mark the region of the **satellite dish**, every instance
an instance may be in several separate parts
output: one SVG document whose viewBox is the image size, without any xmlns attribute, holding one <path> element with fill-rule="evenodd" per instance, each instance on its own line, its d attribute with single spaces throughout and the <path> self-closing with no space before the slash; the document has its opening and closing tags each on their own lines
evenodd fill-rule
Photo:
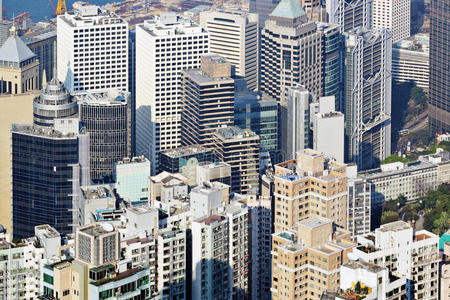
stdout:
<svg viewBox="0 0 450 300">
<path fill-rule="evenodd" d="M 113 225 L 112 225 L 108 223 L 104 223 L 103 222 L 102 227 L 106 232 L 110 232 L 114 231 L 114 229 Z"/>
</svg>

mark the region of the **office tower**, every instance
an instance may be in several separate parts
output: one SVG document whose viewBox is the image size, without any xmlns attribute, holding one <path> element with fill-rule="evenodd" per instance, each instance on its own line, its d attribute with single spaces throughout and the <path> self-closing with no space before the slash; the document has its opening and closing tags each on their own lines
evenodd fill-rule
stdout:
<svg viewBox="0 0 450 300">
<path fill-rule="evenodd" d="M 75 238 L 75 258 L 79 261 L 91 266 L 99 266 L 110 263 L 113 263 L 120 259 L 120 241 L 119 232 L 111 224 L 106 223 L 102 224 L 91 224 L 77 228 Z"/>
<path fill-rule="evenodd" d="M 10 35 L 3 45 L 0 49 L 0 94 L 19 94 L 39 89 L 39 61 L 37 57 L 18 36 L 16 27 L 12 26 L 10 29 Z"/>
<path fill-rule="evenodd" d="M 128 23 L 115 14 L 106 10 L 101 9 L 97 6 L 82 6 L 72 13 L 66 13 L 57 17 L 57 76 L 70 91 L 98 91 L 112 88 L 124 91 L 128 91 Z"/>
<path fill-rule="evenodd" d="M 114 163 L 121 160 L 125 157 L 131 157 L 131 114 L 130 93 L 117 90 L 110 90 L 101 92 L 94 92 L 76 93 L 74 96 L 79 106 L 79 115 L 80 121 L 85 130 L 89 133 L 90 159 L 90 165 L 91 179 L 95 182 L 112 182 L 112 178 Z"/>
<path fill-rule="evenodd" d="M 323 58 L 322 67 L 322 96 L 334 96 L 335 100 L 335 111 L 343 111 L 343 104 L 342 77 L 341 72 L 342 66 L 343 45 L 342 36 L 340 33 L 340 28 L 338 25 L 323 23 L 316 23 L 318 32 L 319 30 L 322 34 L 322 60 Z"/>
<path fill-rule="evenodd" d="M 295 0 L 281 0 L 266 22 L 261 34 L 261 91 L 279 102 L 280 102 L 285 95 L 287 88 L 300 84 L 317 97 L 322 95 L 322 32 L 318 30 L 315 23 L 308 20 L 305 12 Z"/>
<path fill-rule="evenodd" d="M 348 261 L 347 254 L 351 252 L 355 244 L 350 241 L 350 233 L 336 226 L 331 220 L 318 216 L 312 217 L 296 222 L 286 229 L 272 234 L 272 282 L 271 291 L 273 300 L 290 299 L 310 299 L 319 300 L 324 291 L 329 290 L 336 291 L 339 287 L 339 266 Z"/>
<path fill-rule="evenodd" d="M 372 0 L 353 0 L 349 1 L 343 0 L 326 0 L 327 22 L 334 24 L 338 24 L 340 29 L 341 33 L 355 29 L 359 27 L 367 29 L 371 29 L 372 7 Z"/>
<path fill-rule="evenodd" d="M 430 63 L 429 40 L 428 35 L 425 36 L 417 34 L 413 40 L 409 39 L 401 41 L 393 46 L 392 51 L 392 79 L 398 83 L 413 81 L 416 86 L 428 91 L 429 89 Z"/>
<path fill-rule="evenodd" d="M 198 25 L 172 13 L 159 16 L 152 20 L 146 21 L 136 27 L 136 75 L 138 79 L 136 83 L 136 150 L 139 155 L 144 155 L 149 158 L 152 164 L 152 175 L 158 170 L 159 162 L 159 152 L 181 146 L 181 115 L 182 103 L 181 84 L 182 80 L 181 71 L 185 69 L 200 68 L 200 56 L 209 52 L 209 33 Z"/>
<path fill-rule="evenodd" d="M 348 202 L 347 207 L 348 211 L 347 216 L 347 229 L 351 234 L 352 238 L 369 233 L 371 229 L 371 201 L 372 185 L 364 179 L 359 177 L 348 178 Z"/>
<path fill-rule="evenodd" d="M 346 165 L 338 163 L 311 149 L 306 149 L 296 153 L 296 159 L 288 161 L 275 165 L 274 184 L 274 204 L 275 228 L 274 232 L 280 232 L 294 226 L 296 222 L 317 215 L 331 220 L 339 226 L 346 229 L 347 223 L 347 186 Z M 309 188 L 314 185 L 313 189 Z"/>
<path fill-rule="evenodd" d="M 183 145 L 192 145 L 197 144 L 211 149 L 214 145 L 214 132 L 220 127 L 233 125 L 234 119 L 234 79 L 231 78 L 231 64 L 223 58 L 215 54 L 205 55 L 201 57 L 201 68 L 182 71 L 182 91 L 181 132 L 181 141 Z"/>
<path fill-rule="evenodd" d="M 13 229 L 14 237 L 21 238 L 26 238 L 33 235 L 35 225 L 49 224 L 62 234 L 72 233 L 74 224 L 78 225 L 77 218 L 78 214 L 77 199 L 77 193 L 79 186 L 88 184 L 89 176 L 87 169 L 89 152 L 87 134 L 78 132 L 78 123 L 76 119 L 62 119 L 60 124 L 55 124 L 55 128 L 40 127 L 29 125 L 13 125 L 12 130 L 12 193 Z"/>
<path fill-rule="evenodd" d="M 248 247 L 250 259 L 249 283 L 250 299 L 255 300 L 259 299 L 264 300 L 271 300 L 271 294 L 270 290 L 271 282 L 271 247 L 272 221 L 272 214 L 271 201 L 269 197 L 252 197 L 246 202 L 249 210 L 249 235 L 248 239 L 249 243 Z"/>
<path fill-rule="evenodd" d="M 319 100 L 319 112 L 312 116 L 313 122 L 313 148 L 318 151 L 336 160 L 342 164 L 344 161 L 344 132 L 345 128 L 344 119 L 344 114 L 338 111 L 335 111 L 335 100 L 333 96 L 321 97 Z"/>
<path fill-rule="evenodd" d="M 429 95 L 428 110 L 429 128 L 432 133 L 450 132 L 450 106 L 449 102 L 450 96 L 450 89 L 449 85 L 450 77 L 450 68 L 448 64 L 450 60 L 450 43 L 448 40 L 450 24 L 449 14 L 450 8 L 447 0 L 433 0 L 431 1 L 430 18 L 431 27 L 430 36 L 430 74 L 429 81 L 430 88 Z"/>
<path fill-rule="evenodd" d="M 211 11 L 205 11 L 200 13 L 200 25 L 208 31 L 210 35 L 210 52 L 222 56 L 235 67 L 235 75 L 243 77 L 246 81 L 249 88 L 254 91 L 258 90 L 259 84 L 259 26 L 257 14 L 240 11 Z"/>
<path fill-rule="evenodd" d="M 365 299 L 375 299 L 379 300 L 398 299 L 407 299 L 407 281 L 405 277 L 398 277 L 391 273 L 387 268 L 378 266 L 374 264 L 358 260 L 351 260 L 340 266 L 340 279 L 339 283 L 341 292 L 338 297 L 332 299 L 348 299 L 352 294 Z M 359 289 L 355 286 L 359 282 L 361 287 L 365 287 Z"/>
<path fill-rule="evenodd" d="M 43 83 L 47 82 L 56 77 L 54 73 L 56 66 L 56 26 L 52 25 L 49 23 L 38 23 L 29 29 L 26 33 L 21 36 L 22 39 L 30 49 L 34 53 L 37 55 L 40 64 L 39 67 L 39 88 L 44 88 Z"/>
<path fill-rule="evenodd" d="M 353 252 L 355 258 L 366 262 L 373 263 L 381 267 L 385 267 L 408 280 L 407 292 L 410 299 L 438 299 L 439 295 L 439 289 L 438 285 L 439 275 L 439 236 L 425 230 L 414 231 L 413 227 L 407 223 L 402 221 L 397 221 L 391 223 L 385 224 L 371 233 L 357 238 L 358 243 Z"/>
<path fill-rule="evenodd" d="M 259 184 L 259 165 L 260 139 L 255 133 L 248 129 L 241 129 L 235 126 L 219 128 L 214 134 L 215 140 L 215 150 L 218 160 L 228 163 L 231 167 L 231 190 L 232 192 L 244 194 L 251 193 L 258 190 Z"/>
<path fill-rule="evenodd" d="M 150 175 L 150 162 L 145 157 L 141 156 L 140 157 L 124 158 L 123 160 L 117 161 L 114 165 L 114 170 L 113 174 L 116 190 L 120 197 L 133 204 L 140 204 L 148 202 L 148 179 Z"/>
<path fill-rule="evenodd" d="M 278 109 L 276 100 L 266 97 L 261 97 L 256 93 L 247 88 L 245 80 L 241 79 L 235 79 L 234 120 L 234 125 L 243 129 L 247 128 L 253 131 L 260 137 L 261 151 L 267 151 L 272 153 L 278 150 Z"/>
<path fill-rule="evenodd" d="M 187 277 L 186 266 L 188 251 L 186 247 L 187 243 L 186 238 L 186 231 L 174 228 L 160 230 L 157 236 L 157 285 L 159 293 L 162 295 L 162 299 L 186 299 L 186 275 Z"/>
<path fill-rule="evenodd" d="M 47 127 L 53 127 L 56 119 L 76 117 L 78 110 L 78 104 L 72 97 L 69 92 L 60 81 L 54 78 L 41 90 L 40 95 L 35 97 L 33 101 L 33 122 L 35 125 Z"/>
<path fill-rule="evenodd" d="M 395 1 L 391 0 L 387 1 L 381 0 L 372 0 L 372 29 L 377 29 L 384 28 L 390 30 L 392 37 L 392 43 L 396 43 L 401 40 L 409 37 L 411 33 L 410 32 L 410 20 L 411 0 L 403 0 Z"/>
<path fill-rule="evenodd" d="M 363 170 L 377 167 L 387 157 L 391 154 L 391 57 L 392 41 L 390 32 L 386 29 L 376 29 L 372 30 L 359 29 L 345 33 L 346 45 L 345 70 L 345 115 L 346 119 L 345 140 L 345 161 L 354 162 L 358 165 L 358 169 Z"/>
<path fill-rule="evenodd" d="M 129 52 L 128 56 L 129 60 L 128 67 L 129 65 L 128 82 L 129 80 L 128 86 L 131 97 L 131 151 L 133 157 L 136 152 L 136 147 L 135 143 L 136 135 L 136 115 L 135 117 L 136 109 L 136 30 L 129 30 Z"/>
<path fill-rule="evenodd" d="M 199 163 L 206 162 L 210 162 L 214 161 L 212 150 L 202 146 L 198 145 L 191 145 L 187 146 L 184 146 L 162 152 L 160 153 L 161 162 L 160 167 L 162 171 L 166 171 L 170 173 L 185 173 L 184 169 L 192 167 L 195 168 Z"/>
<path fill-rule="evenodd" d="M 248 274 L 249 270 L 248 243 L 248 208 L 244 205 L 240 203 L 234 203 L 224 208 L 224 213 L 208 215 L 193 220 L 192 225 L 192 299 L 245 299 L 248 294 Z"/>
<path fill-rule="evenodd" d="M 312 139 L 310 129 L 310 104 L 312 100 L 312 96 L 307 90 L 302 87 L 288 88 L 288 96 L 281 104 L 281 128 L 280 132 L 281 136 L 281 148 L 283 152 L 285 160 L 295 159 L 295 152 L 312 147 Z"/>
</svg>

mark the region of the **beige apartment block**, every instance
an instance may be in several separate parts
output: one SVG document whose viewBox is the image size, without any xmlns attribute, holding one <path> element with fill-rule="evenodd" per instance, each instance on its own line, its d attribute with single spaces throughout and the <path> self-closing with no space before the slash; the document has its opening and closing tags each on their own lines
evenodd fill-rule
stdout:
<svg viewBox="0 0 450 300">
<path fill-rule="evenodd" d="M 275 232 L 280 232 L 288 229 L 298 221 L 314 216 L 318 216 L 330 219 L 343 228 L 347 227 L 347 200 L 348 196 L 347 187 L 346 165 L 331 160 L 320 153 L 313 150 L 307 149 L 296 153 L 296 159 L 278 164 L 275 167 L 274 185 L 275 217 Z"/>
<path fill-rule="evenodd" d="M 337 290 L 339 286 L 339 267 L 348 261 L 347 254 L 352 251 L 354 243 L 350 241 L 350 233 L 335 226 L 332 220 L 316 216 L 296 222 L 290 229 L 272 234 L 272 300 L 311 299 L 319 299 L 326 290 Z"/>
</svg>

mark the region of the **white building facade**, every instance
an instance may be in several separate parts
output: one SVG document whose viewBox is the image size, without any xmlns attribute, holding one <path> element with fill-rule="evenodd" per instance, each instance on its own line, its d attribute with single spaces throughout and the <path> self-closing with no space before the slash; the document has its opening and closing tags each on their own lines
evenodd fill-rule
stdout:
<svg viewBox="0 0 450 300">
<path fill-rule="evenodd" d="M 410 20 L 411 0 L 373 0 L 372 9 L 372 29 L 384 28 L 389 29 L 392 33 L 392 39 L 393 43 L 395 43 L 410 36 Z"/>
<path fill-rule="evenodd" d="M 128 91 L 128 23 L 115 14 L 95 6 L 83 6 L 74 13 L 67 13 L 57 17 L 57 76 L 59 80 L 65 83 L 66 88 L 72 91 L 98 91 L 112 88 L 124 91 Z"/>
<path fill-rule="evenodd" d="M 179 147 L 181 146 L 181 132 L 180 128 L 182 99 L 181 94 L 181 70 L 200 68 L 200 56 L 209 53 L 209 34 L 200 26 L 170 12 L 136 26 L 136 152 L 149 158 L 151 162 L 152 174 L 155 174 L 159 164 L 159 152 Z"/>
</svg>

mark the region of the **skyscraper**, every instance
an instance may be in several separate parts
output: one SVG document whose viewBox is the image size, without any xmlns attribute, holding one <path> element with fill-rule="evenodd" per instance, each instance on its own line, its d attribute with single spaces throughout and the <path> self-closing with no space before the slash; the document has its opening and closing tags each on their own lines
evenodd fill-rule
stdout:
<svg viewBox="0 0 450 300">
<path fill-rule="evenodd" d="M 300 6 L 296 0 L 282 0 L 271 14 L 266 22 L 261 34 L 261 91 L 280 102 L 284 96 L 287 88 L 300 84 L 317 97 L 322 95 L 322 32 L 318 31 L 315 23 L 308 20 L 305 12 Z"/>
<path fill-rule="evenodd" d="M 173 13 L 169 13 L 157 17 L 153 20 L 146 21 L 136 27 L 136 75 L 137 79 L 136 86 L 136 150 L 139 155 L 144 155 L 150 159 L 153 173 L 159 168 L 159 152 L 181 146 L 181 109 L 182 105 L 181 86 L 181 70 L 200 68 L 200 56 L 209 52 L 209 33 L 198 25 Z"/>
<path fill-rule="evenodd" d="M 231 78 L 231 65 L 228 61 L 216 54 L 201 56 L 201 69 L 184 70 L 182 74 L 183 78 L 182 87 L 183 103 L 181 115 L 181 139 L 183 145 L 193 145 L 198 144 L 204 147 L 214 147 L 214 132 L 220 127 L 233 125 L 234 115 L 234 79 Z"/>
<path fill-rule="evenodd" d="M 247 86 L 252 90 L 257 90 L 259 85 L 259 35 L 258 18 L 257 14 L 240 11 L 205 11 L 200 13 L 200 25 L 210 33 L 210 51 L 227 59 L 231 64 L 235 66 L 235 74 L 244 77 L 247 82 Z"/>
<path fill-rule="evenodd" d="M 371 15 L 372 0 L 327 0 L 326 2 L 327 18 L 327 22 L 340 25 L 339 29 L 342 32 L 351 30 L 360 27 L 368 29 L 372 28 L 371 27 Z"/>
<path fill-rule="evenodd" d="M 450 20 L 449 16 L 450 10 L 450 5 L 448 1 L 444 0 L 432 0 L 430 13 L 431 17 L 430 48 L 430 71 L 429 88 L 430 86 L 428 111 L 430 131 L 434 133 L 445 132 L 450 132 L 450 67 L 449 63 L 450 59 L 450 43 L 449 39 L 450 31 Z"/>
<path fill-rule="evenodd" d="M 410 36 L 410 22 L 411 0 L 373 0 L 372 9 L 372 28 L 375 29 L 381 28 L 385 28 L 390 30 L 392 34 L 392 43 L 395 43 Z"/>
<path fill-rule="evenodd" d="M 282 101 L 281 106 L 281 148 L 285 157 L 283 158 L 286 160 L 294 159 L 297 151 L 312 147 L 312 138 L 310 130 L 310 104 L 312 101 L 312 95 L 307 90 L 302 87 L 288 88 L 288 96 L 285 101 Z"/>
<path fill-rule="evenodd" d="M 113 88 L 124 91 L 128 91 L 128 23 L 115 14 L 106 10 L 101 9 L 97 6 L 81 6 L 77 11 L 58 16 L 57 21 L 57 76 L 70 91 L 95 91 Z"/>
<path fill-rule="evenodd" d="M 345 77 L 345 119 L 346 124 L 345 135 L 346 141 L 345 148 L 345 159 L 349 162 L 354 162 L 358 165 L 358 169 L 363 170 L 377 167 L 391 152 L 391 55 L 392 43 L 390 31 L 386 29 L 377 29 L 371 30 L 357 29 L 345 34 L 346 38 Z"/>
<path fill-rule="evenodd" d="M 79 132 L 77 119 L 59 119 L 54 128 L 31 125 L 13 125 L 12 132 L 12 173 L 13 233 L 15 238 L 26 238 L 34 235 L 34 226 L 45 224 L 49 224 L 62 234 L 72 233 L 74 224 L 78 224 L 76 217 L 78 210 L 76 206 L 78 186 L 89 184 L 87 171 L 88 159 L 88 135 Z"/>
<path fill-rule="evenodd" d="M 90 165 L 91 179 L 95 182 L 112 182 L 112 177 L 115 163 L 122 160 L 123 158 L 131 156 L 131 112 L 130 93 L 116 90 L 110 90 L 103 92 L 73 94 L 79 105 L 79 116 L 81 124 L 89 134 L 90 160 Z"/>
</svg>

